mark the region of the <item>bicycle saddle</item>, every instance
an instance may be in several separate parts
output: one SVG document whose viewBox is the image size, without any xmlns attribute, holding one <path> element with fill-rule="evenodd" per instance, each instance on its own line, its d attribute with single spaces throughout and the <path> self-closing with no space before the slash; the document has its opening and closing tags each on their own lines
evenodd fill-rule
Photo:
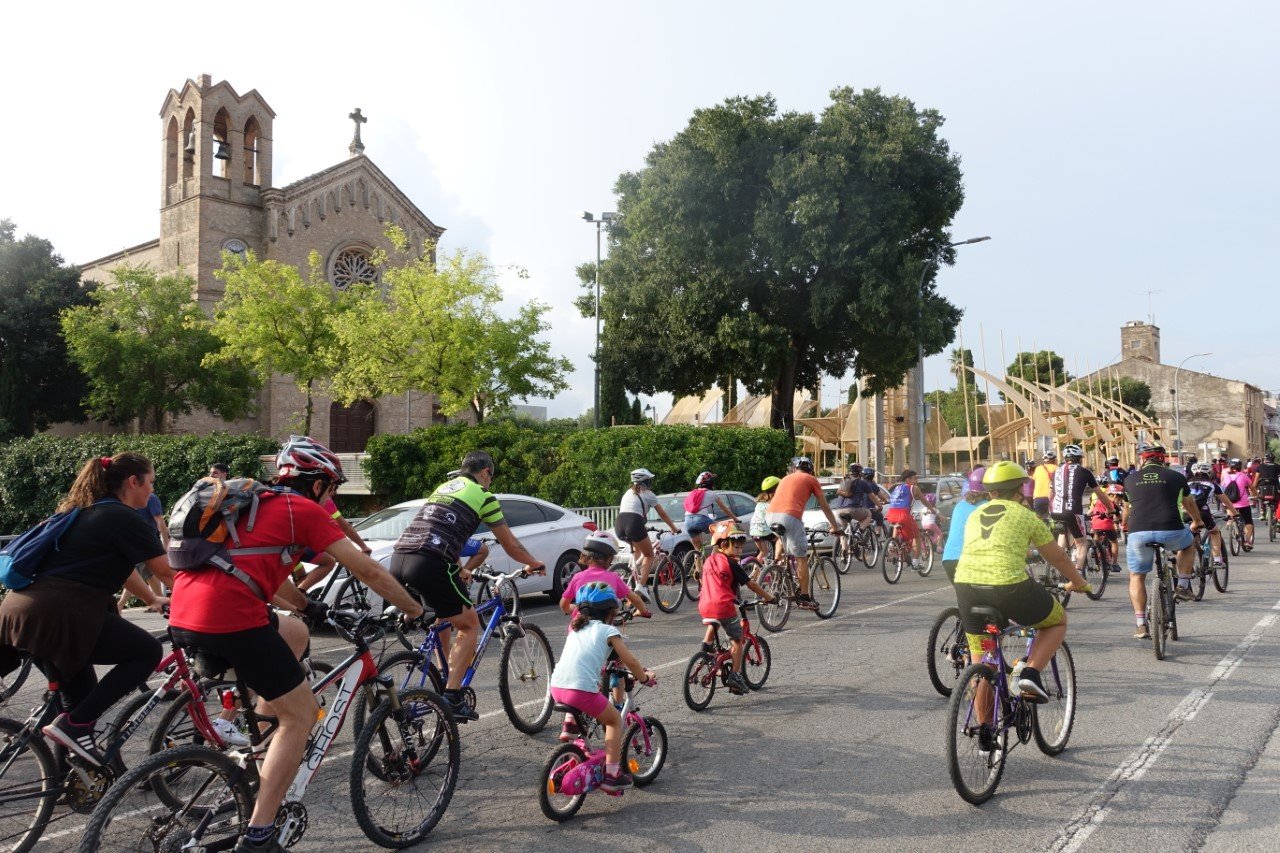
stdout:
<svg viewBox="0 0 1280 853">
<path fill-rule="evenodd" d="M 771 524 L 770 529 L 775 533 L 781 536 L 786 534 L 787 529 L 785 524 Z"/>
<path fill-rule="evenodd" d="M 553 711 L 577 716 L 584 713 L 579 709 L 563 703 L 556 702 L 553 706 Z"/>
<path fill-rule="evenodd" d="M 184 647 L 191 669 L 200 677 L 216 681 L 222 681 L 233 682 L 237 680 L 236 674 L 229 661 L 219 656 L 196 647 Z"/>
<path fill-rule="evenodd" d="M 1009 625 L 1009 621 L 997 608 L 986 605 L 978 605 L 970 608 L 969 612 L 971 617 L 976 620 L 997 625 L 1001 630 Z"/>
</svg>

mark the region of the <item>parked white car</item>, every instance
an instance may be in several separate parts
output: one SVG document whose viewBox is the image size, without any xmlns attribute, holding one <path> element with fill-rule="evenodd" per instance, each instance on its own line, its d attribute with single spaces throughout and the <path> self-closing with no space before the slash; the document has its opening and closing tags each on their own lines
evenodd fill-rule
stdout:
<svg viewBox="0 0 1280 853">
<path fill-rule="evenodd" d="M 689 535 L 683 530 L 684 511 L 683 504 L 688 492 L 657 495 L 660 505 L 675 523 L 679 532 L 673 536 L 666 528 L 665 524 L 655 510 L 650 510 L 647 520 L 648 526 L 659 528 L 663 531 L 659 538 L 659 544 L 678 562 L 683 560 L 692 547 Z M 742 492 L 714 490 L 716 494 L 734 513 L 739 527 L 746 532 L 755 507 L 755 497 Z M 629 560 L 630 547 L 620 542 L 619 561 Z M 717 505 L 714 509 L 716 522 L 726 517 Z M 749 541 L 743 554 L 755 553 L 754 544 Z M 704 545 L 709 540 L 704 536 Z"/>
<path fill-rule="evenodd" d="M 546 564 L 547 577 L 533 576 L 515 581 L 521 595 L 539 592 L 558 598 L 566 581 L 576 569 L 580 548 L 586 534 L 596 528 L 595 523 L 585 516 L 544 500 L 522 495 L 497 494 L 504 518 L 514 534 L 530 553 Z M 388 567 L 394 543 L 427 501 L 419 499 L 400 503 L 362 519 L 354 526 L 372 550 L 372 557 Z M 517 570 L 521 565 L 510 559 L 485 525 L 481 524 L 474 536 L 486 541 L 490 549 L 488 560 L 495 570 L 505 573 Z M 327 578 L 321 588 L 326 590 L 324 600 L 332 605 L 336 601 L 347 576 L 344 569 L 338 568 L 331 584 Z M 370 591 L 372 607 L 381 610 L 381 599 Z"/>
</svg>

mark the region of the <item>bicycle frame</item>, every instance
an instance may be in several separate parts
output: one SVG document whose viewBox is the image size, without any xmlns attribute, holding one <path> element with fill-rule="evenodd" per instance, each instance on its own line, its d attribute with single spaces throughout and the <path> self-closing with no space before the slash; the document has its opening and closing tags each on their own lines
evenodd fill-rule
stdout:
<svg viewBox="0 0 1280 853">
<path fill-rule="evenodd" d="M 515 621 L 517 617 L 509 615 L 500 597 L 494 596 L 474 609 L 478 617 L 487 612 L 489 616 L 478 641 L 474 656 L 463 676 L 460 686 L 469 687 L 490 641 L 503 621 Z M 418 687 L 426 686 L 427 666 L 433 663 L 437 665 L 442 679 L 447 681 L 449 674 L 447 657 L 439 636 L 453 627 L 447 620 L 439 620 L 428 628 L 426 636 L 417 650 L 424 660 Z M 408 675 L 398 687 L 407 688 L 412 675 Z"/>
<path fill-rule="evenodd" d="M 593 749 L 590 741 L 591 735 L 601 727 L 597 721 L 576 708 L 573 715 L 581 733 L 574 743 L 587 754 L 587 760 L 566 771 L 558 780 L 557 793 L 569 796 L 575 796 L 597 789 L 601 783 L 606 755 L 604 747 Z M 646 752 L 652 748 L 649 728 L 640 712 L 633 695 L 634 680 L 620 663 L 613 661 L 606 665 L 605 672 L 608 676 L 608 695 L 621 680 L 626 684 L 624 705 L 619 709 L 624 732 L 630 725 L 637 725 L 643 737 Z M 612 796 L 622 796 L 622 791 L 606 791 Z M 638 766 L 632 758 L 630 769 L 634 773 Z"/>
</svg>

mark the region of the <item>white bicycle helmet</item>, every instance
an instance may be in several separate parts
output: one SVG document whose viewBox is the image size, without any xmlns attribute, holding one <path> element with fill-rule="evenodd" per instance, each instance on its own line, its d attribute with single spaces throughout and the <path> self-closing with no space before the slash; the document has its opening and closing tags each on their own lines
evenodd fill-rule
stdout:
<svg viewBox="0 0 1280 853">
<path fill-rule="evenodd" d="M 799 457 L 795 457 L 792 461 L 792 466 L 797 470 L 812 473 L 813 471 L 813 467 L 812 460 L 804 455 Z"/>
<path fill-rule="evenodd" d="M 1071 444 L 1064 447 L 1062 452 L 1063 458 L 1072 458 L 1083 459 L 1085 453 L 1079 445 Z"/>
<path fill-rule="evenodd" d="M 308 437 L 292 435 L 277 454 L 276 463 L 278 475 L 282 480 L 309 475 L 325 475 L 338 484 L 346 482 L 341 463 L 336 454 L 321 444 Z"/>
<path fill-rule="evenodd" d="M 597 530 L 588 534 L 584 541 L 582 549 L 588 552 L 607 557 L 613 557 L 618 551 L 617 541 L 611 532 L 604 530 Z"/>
<path fill-rule="evenodd" d="M 655 476 L 652 472 L 645 468 L 639 468 L 632 471 L 630 475 L 633 484 L 649 483 Z"/>
<path fill-rule="evenodd" d="M 1204 462 L 1193 464 L 1191 470 L 1193 475 L 1205 475 L 1207 476 L 1212 474 L 1212 465 Z"/>
<path fill-rule="evenodd" d="M 702 471 L 697 477 L 694 484 L 698 487 L 707 487 L 715 481 L 715 475 L 709 471 Z"/>
</svg>

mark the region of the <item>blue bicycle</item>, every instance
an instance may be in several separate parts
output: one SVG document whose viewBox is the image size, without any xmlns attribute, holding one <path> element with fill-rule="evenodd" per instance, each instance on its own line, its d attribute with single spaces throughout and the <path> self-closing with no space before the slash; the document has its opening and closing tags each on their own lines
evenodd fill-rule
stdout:
<svg viewBox="0 0 1280 853">
<path fill-rule="evenodd" d="M 549 679 L 555 664 L 553 651 L 546 635 L 536 624 L 523 622 L 510 601 L 515 579 L 528 576 L 524 569 L 508 574 L 494 573 L 490 566 L 482 566 L 473 573 L 472 580 L 481 584 L 477 597 L 476 613 L 483 627 L 474 656 L 461 681 L 464 702 L 474 711 L 477 698 L 471 684 L 491 639 L 497 634 L 502 640 L 498 688 L 504 710 L 515 728 L 526 734 L 534 734 L 544 729 L 552 713 L 553 703 L 549 688 Z M 394 679 L 398 691 L 426 686 L 440 694 L 443 690 L 449 675 L 447 638 L 442 641 L 442 635 L 451 630 L 450 622 L 427 617 L 425 637 L 415 650 L 386 655 L 379 662 L 379 673 Z M 357 729 L 362 727 L 366 705 L 362 693 L 353 712 Z"/>
</svg>

